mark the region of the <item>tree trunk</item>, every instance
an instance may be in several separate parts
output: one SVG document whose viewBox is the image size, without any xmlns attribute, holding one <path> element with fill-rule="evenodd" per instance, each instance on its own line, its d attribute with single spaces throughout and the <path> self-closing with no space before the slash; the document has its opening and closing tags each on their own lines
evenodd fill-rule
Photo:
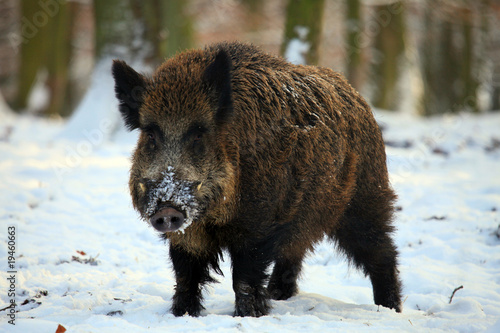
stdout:
<svg viewBox="0 0 500 333">
<path fill-rule="evenodd" d="M 150 42 L 154 49 L 151 60 L 154 66 L 159 65 L 166 58 L 173 56 L 178 52 L 193 46 L 193 35 L 194 33 L 192 19 L 187 15 L 186 10 L 189 1 L 166 0 L 164 1 L 158 0 L 139 1 L 143 7 L 141 8 L 146 30 L 145 39 Z"/>
<path fill-rule="evenodd" d="M 371 72 L 371 78 L 372 104 L 376 107 L 389 110 L 393 110 L 397 109 L 401 94 L 398 90 L 398 84 L 406 64 L 405 57 L 405 30 L 404 7 L 403 2 L 399 1 L 394 3 L 386 5 L 375 6 L 374 23 L 378 28 L 373 47 L 373 62 Z"/>
<path fill-rule="evenodd" d="M 72 52 L 71 34 L 72 30 L 73 15 L 75 14 L 72 7 L 75 3 L 65 2 L 59 6 L 57 14 L 51 18 L 48 24 L 47 31 L 50 37 L 46 42 L 49 42 L 46 59 L 46 64 L 48 73 L 47 84 L 50 95 L 49 104 L 42 114 L 47 116 L 69 116 L 73 111 L 70 107 L 70 99 L 68 94 L 69 72 L 70 61 Z"/>
<path fill-rule="evenodd" d="M 477 42 L 475 39 L 472 22 L 474 18 L 470 8 L 464 8 L 462 12 L 463 18 L 461 23 L 462 27 L 463 40 L 463 48 L 461 60 L 462 65 L 460 73 L 460 81 L 462 81 L 458 103 L 463 106 L 463 108 L 474 112 L 478 112 L 477 91 L 479 84 L 475 66 L 479 66 L 479 58 L 475 58 L 474 53 L 474 47 Z"/>
<path fill-rule="evenodd" d="M 442 3 L 436 6 L 431 6 L 427 9 L 425 25 L 426 33 L 421 46 L 422 72 L 424 86 L 423 105 L 423 111 L 425 115 L 439 114 L 467 110 L 475 112 L 479 111 L 477 95 L 481 73 L 481 69 L 484 64 L 485 48 L 484 41 L 477 37 L 480 29 L 482 17 L 479 10 L 481 5 L 471 0 L 466 0 L 459 3 Z M 428 0 L 431 5 L 432 0 Z"/>
<path fill-rule="evenodd" d="M 96 26 L 95 37 L 96 63 L 102 58 L 115 57 L 124 58 L 129 61 L 137 57 L 141 50 L 147 49 L 142 42 L 142 36 L 143 26 L 134 13 L 132 5 L 132 0 L 107 0 L 105 1 L 99 0 L 94 2 L 95 28 Z"/>
<path fill-rule="evenodd" d="M 491 94 L 489 104 L 489 110 L 500 111 L 500 59 L 497 54 L 500 54 L 500 34 L 497 32 L 500 31 L 500 24 L 498 19 L 494 17 L 500 17 L 500 2 L 493 0 L 483 0 L 483 7 L 481 13 L 481 34 L 487 46 L 487 51 L 486 62 L 492 66 L 491 75 L 489 78 Z"/>
<path fill-rule="evenodd" d="M 324 0 L 289 0 L 286 14 L 285 33 L 284 40 L 282 45 L 281 52 L 289 61 L 299 64 L 317 64 L 319 59 L 319 47 L 322 29 L 323 14 L 324 4 Z"/>
<path fill-rule="evenodd" d="M 351 0 L 347 2 L 346 28 L 347 32 L 346 37 L 346 49 L 347 57 L 346 75 L 350 84 L 357 89 L 361 89 L 361 77 L 362 53 L 361 42 L 362 30 L 361 5 L 360 0 Z"/>
<path fill-rule="evenodd" d="M 47 104 L 37 101 L 39 104 L 31 105 L 34 112 L 47 116 L 68 116 L 72 111 L 69 104 L 68 88 L 69 68 L 72 48 L 71 39 L 72 18 L 73 12 L 72 8 L 75 4 L 67 2 L 42 2 L 35 0 L 23 0 L 21 4 L 21 24 L 19 37 L 20 55 L 20 65 L 18 73 L 16 97 L 11 105 L 14 110 L 19 112 L 28 109 L 28 102 L 36 81 L 43 73 L 44 82 L 39 82 L 47 87 Z"/>
<path fill-rule="evenodd" d="M 1 92 L 7 104 L 12 105 L 16 97 L 17 75 L 19 68 L 19 60 L 18 58 L 20 37 L 19 32 L 20 3 L 16 0 L 2 0 L 0 3 L 0 86 Z"/>
<path fill-rule="evenodd" d="M 453 101 L 457 99 L 454 89 L 457 78 L 457 73 L 456 69 L 458 65 L 457 52 L 452 41 L 452 27 L 450 23 L 445 21 L 441 21 L 437 13 L 430 7 L 426 11 L 424 25 L 425 33 L 421 46 L 422 72 L 424 88 L 422 101 L 424 115 L 430 115 L 444 113 L 452 109 Z"/>
<path fill-rule="evenodd" d="M 114 89 L 114 83 L 111 74 L 112 60 L 118 58 L 126 61 L 139 72 L 147 72 L 162 61 L 170 52 L 174 53 L 189 45 L 191 39 L 188 33 L 190 25 L 183 17 L 185 1 L 133 0 L 99 0 L 94 2 L 94 7 L 96 27 L 96 61 L 91 83 L 88 91 L 61 135 L 76 140 L 87 140 L 88 133 L 98 133 L 101 140 L 124 134 L 126 130 L 118 112 Z"/>
<path fill-rule="evenodd" d="M 24 111 L 28 105 L 28 100 L 38 74 L 46 62 L 47 47 L 50 41 L 50 36 L 47 32 L 50 19 L 44 12 L 41 12 L 37 0 L 25 0 L 21 2 L 21 27 L 19 36 L 20 54 L 20 66 L 18 74 L 18 80 L 16 96 L 11 106 L 16 112 Z"/>
</svg>

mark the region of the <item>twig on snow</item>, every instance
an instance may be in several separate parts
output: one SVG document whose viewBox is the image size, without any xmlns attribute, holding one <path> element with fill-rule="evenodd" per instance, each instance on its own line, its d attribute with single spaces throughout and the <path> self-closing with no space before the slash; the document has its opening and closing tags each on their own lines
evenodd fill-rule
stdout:
<svg viewBox="0 0 500 333">
<path fill-rule="evenodd" d="M 449 301 L 449 304 L 451 304 L 454 296 L 457 291 L 462 289 L 464 288 L 463 285 L 460 286 L 454 289 L 454 291 L 453 291 Z"/>
</svg>

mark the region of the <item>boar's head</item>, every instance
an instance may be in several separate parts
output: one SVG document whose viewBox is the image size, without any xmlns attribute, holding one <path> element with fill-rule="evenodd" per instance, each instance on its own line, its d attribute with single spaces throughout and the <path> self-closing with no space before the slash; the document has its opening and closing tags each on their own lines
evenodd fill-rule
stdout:
<svg viewBox="0 0 500 333">
<path fill-rule="evenodd" d="M 129 185 L 134 207 L 156 229 L 162 233 L 182 231 L 191 224 L 206 220 L 230 194 L 234 176 L 227 152 L 227 127 L 231 117 L 233 108 L 231 88 L 231 59 L 224 50 L 210 53 L 203 51 L 193 51 L 182 53 L 164 63 L 151 78 L 138 73 L 123 61 L 115 60 L 112 67 L 116 96 L 119 101 L 119 110 L 128 129 L 141 131 L 133 157 Z"/>
</svg>

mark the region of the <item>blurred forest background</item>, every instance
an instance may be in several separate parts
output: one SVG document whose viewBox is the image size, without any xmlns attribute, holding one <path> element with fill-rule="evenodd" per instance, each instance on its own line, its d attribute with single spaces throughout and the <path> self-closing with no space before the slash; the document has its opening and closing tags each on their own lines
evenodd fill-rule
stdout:
<svg viewBox="0 0 500 333">
<path fill-rule="evenodd" d="M 481 112 L 500 109 L 500 1 L 494 0 L 204 0 L 0 0 L 0 89 L 3 100 L 15 111 L 52 117 L 69 117 L 88 90 L 96 71 L 107 71 L 99 63 L 109 64 L 110 60 L 119 57 L 149 73 L 167 57 L 187 48 L 200 47 L 221 40 L 239 40 L 253 43 L 274 54 L 281 54 L 296 62 L 325 66 L 344 73 L 352 85 L 362 93 L 374 107 L 397 111 L 429 115 L 460 111 Z M 299 59 L 291 59 L 290 52 L 303 52 Z"/>
</svg>

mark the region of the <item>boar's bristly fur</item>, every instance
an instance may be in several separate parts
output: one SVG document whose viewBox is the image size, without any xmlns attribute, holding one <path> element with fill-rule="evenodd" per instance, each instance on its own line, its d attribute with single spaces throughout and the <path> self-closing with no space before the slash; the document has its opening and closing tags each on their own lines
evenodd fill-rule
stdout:
<svg viewBox="0 0 500 333">
<path fill-rule="evenodd" d="M 401 284 L 398 277 L 396 248 L 391 237 L 395 195 L 389 184 L 384 145 L 380 131 L 368 105 L 340 74 L 326 68 L 293 65 L 280 58 L 265 53 L 253 46 L 234 42 L 212 45 L 203 50 L 185 51 L 168 60 L 149 78 L 139 74 L 122 61 L 115 61 L 112 72 L 123 118 L 128 128 L 141 130 L 133 158 L 129 184 L 134 207 L 169 243 L 176 283 L 171 310 L 177 316 L 189 314 L 197 317 L 202 309 L 202 287 L 213 280 L 210 270 L 220 273 L 218 262 L 224 250 L 231 256 L 236 316 L 260 316 L 270 313 L 270 299 L 284 300 L 298 293 L 297 282 L 305 256 L 326 234 L 355 266 L 361 269 L 371 280 L 376 304 L 401 311 Z M 270 277 L 265 271 L 274 263 Z"/>
</svg>

